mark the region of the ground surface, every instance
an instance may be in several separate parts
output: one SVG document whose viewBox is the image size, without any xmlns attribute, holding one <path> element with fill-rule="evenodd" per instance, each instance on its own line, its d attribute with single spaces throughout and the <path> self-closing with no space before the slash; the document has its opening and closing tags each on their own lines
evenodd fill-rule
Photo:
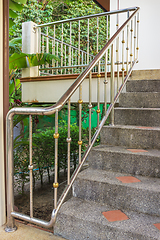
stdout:
<svg viewBox="0 0 160 240">
<path fill-rule="evenodd" d="M 4 226 L 0 227 L 0 240 L 63 240 L 63 238 L 56 236 L 52 235 L 54 234 L 50 232 L 42 231 L 41 229 L 37 229 L 37 228 L 22 224 L 18 222 L 16 222 L 16 226 L 18 227 L 17 231 L 16 231 L 12 233 L 6 233 L 4 229 L 6 227 Z"/>
<path fill-rule="evenodd" d="M 42 186 L 41 188 L 40 183 L 36 185 L 36 189 L 34 192 L 34 197 L 33 195 L 34 203 L 34 217 L 42 219 L 48 221 L 51 219 L 51 215 L 53 208 L 53 197 L 54 199 L 53 189 L 52 184 L 53 186 L 53 182 L 52 179 L 50 185 L 47 181 L 47 177 L 44 182 L 43 188 Z M 18 211 L 23 213 L 29 215 L 30 203 L 29 189 L 29 185 L 25 187 L 26 190 L 24 195 L 16 193 L 15 196 L 15 201 L 14 203 L 15 205 L 18 209 Z M 59 178 L 59 182 L 60 184 L 58 190 L 58 195 L 59 197 L 62 193 L 66 184 L 66 177 L 64 177 L 63 175 Z M 66 199 L 67 200 L 72 197 L 71 190 Z"/>
</svg>

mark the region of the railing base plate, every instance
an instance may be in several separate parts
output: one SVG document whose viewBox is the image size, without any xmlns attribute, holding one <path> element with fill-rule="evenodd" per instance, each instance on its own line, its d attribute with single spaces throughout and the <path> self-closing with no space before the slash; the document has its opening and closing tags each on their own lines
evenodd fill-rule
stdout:
<svg viewBox="0 0 160 240">
<path fill-rule="evenodd" d="M 13 228 L 6 226 L 5 228 L 5 232 L 10 233 L 14 232 L 18 229 L 17 228 L 15 225 Z"/>
</svg>

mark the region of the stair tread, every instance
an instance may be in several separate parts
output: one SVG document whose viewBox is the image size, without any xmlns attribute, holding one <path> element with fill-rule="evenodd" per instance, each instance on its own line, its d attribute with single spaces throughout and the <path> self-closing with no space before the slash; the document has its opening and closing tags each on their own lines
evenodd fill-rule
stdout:
<svg viewBox="0 0 160 240">
<path fill-rule="evenodd" d="M 60 211 L 60 216 L 57 217 L 57 222 L 55 228 L 55 232 L 59 232 L 57 233 L 61 235 L 61 231 L 57 228 L 62 228 L 63 232 L 67 232 L 62 234 L 65 237 L 69 237 L 69 234 L 73 234 L 72 238 L 68 238 L 73 240 L 88 239 L 96 240 L 107 239 L 113 240 L 118 239 L 124 240 L 137 239 L 160 239 L 160 231 L 153 225 L 160 222 L 160 217 L 152 216 L 146 214 L 138 213 L 131 211 L 126 210 L 122 213 L 126 214 L 129 219 L 121 221 L 110 222 L 103 216 L 102 212 L 105 212 L 115 210 L 121 210 L 119 209 L 115 209 L 105 204 L 101 204 L 90 201 L 88 201 L 73 197 L 68 202 L 64 203 Z M 72 222 L 79 222 L 75 225 L 72 225 Z"/>
<path fill-rule="evenodd" d="M 154 126 L 155 127 L 150 126 L 146 127 L 145 126 L 141 126 L 127 125 L 108 125 L 110 126 L 106 125 L 102 127 L 105 128 L 114 128 L 129 129 L 134 129 L 138 130 L 138 129 L 142 130 L 146 131 L 144 130 L 151 131 L 160 131 L 160 127 Z"/>
<path fill-rule="evenodd" d="M 129 110 L 135 110 L 140 111 L 138 110 L 146 111 L 150 110 L 151 111 L 160 111 L 160 108 L 146 108 L 142 107 L 138 108 L 134 107 L 115 107 L 115 110 L 118 109 L 126 110 L 124 109 Z"/>
<path fill-rule="evenodd" d="M 139 155 L 144 156 L 152 156 L 160 158 L 160 150 L 156 149 L 143 149 L 141 150 L 145 150 L 145 152 L 141 151 L 143 152 L 138 151 L 141 149 L 130 148 L 125 147 L 121 146 L 111 146 L 103 145 L 99 145 L 95 147 L 91 150 L 94 151 L 95 151 L 99 150 L 97 151 L 108 152 L 117 152 L 125 154 Z M 132 152 L 131 150 L 136 150 Z M 137 153 L 136 151 L 137 149 Z"/>
<path fill-rule="evenodd" d="M 128 176 L 132 176 L 131 174 L 115 172 L 103 170 L 100 170 L 88 168 L 80 173 L 77 178 L 85 180 L 94 181 L 96 181 L 102 183 L 107 183 L 116 185 L 125 186 L 132 188 L 145 190 L 149 191 L 156 192 L 160 193 L 160 179 L 158 178 L 147 177 L 141 176 L 135 176 L 137 179 L 141 181 L 142 182 L 127 183 L 123 183 L 116 178 L 119 177 Z"/>
<path fill-rule="evenodd" d="M 148 131 L 153 131 L 157 132 L 157 131 L 159 132 L 160 131 L 160 127 L 155 126 L 151 127 L 153 126 L 142 126 L 138 125 L 140 126 L 132 125 L 121 125 L 115 124 L 117 125 L 106 125 L 102 127 L 105 128 L 112 128 L 119 129 L 117 128 L 122 129 L 130 129 L 135 130 L 133 129 L 137 130 Z"/>
</svg>

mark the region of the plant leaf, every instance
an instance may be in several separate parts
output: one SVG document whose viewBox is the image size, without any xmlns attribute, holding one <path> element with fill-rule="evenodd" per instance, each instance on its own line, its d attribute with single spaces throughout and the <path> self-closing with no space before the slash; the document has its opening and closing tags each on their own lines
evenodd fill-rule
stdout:
<svg viewBox="0 0 160 240">
<path fill-rule="evenodd" d="M 23 8 L 21 5 L 13 1 L 14 0 L 9 0 L 9 9 L 13 9 L 11 10 L 21 12 Z"/>
<path fill-rule="evenodd" d="M 27 0 L 14 0 L 14 2 L 21 3 L 22 4 L 26 4 Z"/>
<path fill-rule="evenodd" d="M 9 28 L 11 28 L 14 24 L 14 22 L 12 21 L 13 20 L 9 18 Z"/>
<path fill-rule="evenodd" d="M 13 9 L 9 9 L 9 17 L 11 18 L 15 18 L 19 15 L 12 10 Z"/>
</svg>

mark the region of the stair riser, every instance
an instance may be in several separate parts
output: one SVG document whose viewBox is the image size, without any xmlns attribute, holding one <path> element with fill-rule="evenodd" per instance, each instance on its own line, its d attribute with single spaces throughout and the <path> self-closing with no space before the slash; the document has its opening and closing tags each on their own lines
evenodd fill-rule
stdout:
<svg viewBox="0 0 160 240">
<path fill-rule="evenodd" d="M 159 127 L 160 125 L 160 110 L 150 110 L 144 109 L 146 110 L 134 109 L 128 109 L 119 108 L 115 109 L 115 125 L 124 125 L 141 126 L 150 126 Z"/>
<path fill-rule="evenodd" d="M 124 146 L 128 148 L 138 148 L 147 149 L 145 148 L 152 149 L 160 149 L 160 131 L 158 130 L 138 129 L 132 128 L 128 129 L 109 127 L 103 127 L 102 131 L 101 132 L 101 144 L 106 144 L 112 146 Z"/>
<path fill-rule="evenodd" d="M 136 239 L 141 240 L 155 240 L 155 238 L 144 236 L 140 234 L 130 233 L 132 232 L 122 230 L 115 227 L 105 226 L 101 225 L 101 223 L 98 224 L 93 222 L 87 222 L 86 220 L 78 219 L 74 217 L 63 214 L 59 214 L 57 220 L 56 226 L 55 227 L 54 234 L 59 236 L 59 235 L 69 240 L 120 240 L 132 240 Z"/>
<path fill-rule="evenodd" d="M 127 86 L 126 88 L 127 92 L 160 92 L 160 80 L 140 80 L 142 81 L 136 80 L 132 80 L 134 81 L 129 81 L 127 82 Z"/>
<path fill-rule="evenodd" d="M 160 93 L 142 93 L 133 93 L 129 92 L 131 93 L 123 93 L 120 95 L 119 102 L 119 106 L 122 107 L 143 108 L 160 108 Z"/>
<path fill-rule="evenodd" d="M 129 184 L 119 185 L 95 181 L 87 180 L 83 180 L 78 178 L 75 182 L 73 186 L 73 195 L 74 197 L 78 197 L 85 200 L 89 200 L 104 204 L 106 204 L 115 208 L 123 210 L 129 210 L 136 211 L 140 213 L 145 213 L 153 215 L 160 216 L 160 205 L 159 201 L 160 197 L 160 193 L 153 191 L 135 188 L 130 187 L 131 184 Z"/>
<path fill-rule="evenodd" d="M 128 154 L 121 152 L 110 152 L 104 151 L 92 150 L 90 154 L 89 155 L 88 162 L 89 160 L 89 166 L 94 169 L 98 169 L 103 170 L 112 171 L 116 172 L 133 174 L 145 176 L 156 177 L 160 177 L 160 157 L 141 155 L 128 153 Z"/>
</svg>

